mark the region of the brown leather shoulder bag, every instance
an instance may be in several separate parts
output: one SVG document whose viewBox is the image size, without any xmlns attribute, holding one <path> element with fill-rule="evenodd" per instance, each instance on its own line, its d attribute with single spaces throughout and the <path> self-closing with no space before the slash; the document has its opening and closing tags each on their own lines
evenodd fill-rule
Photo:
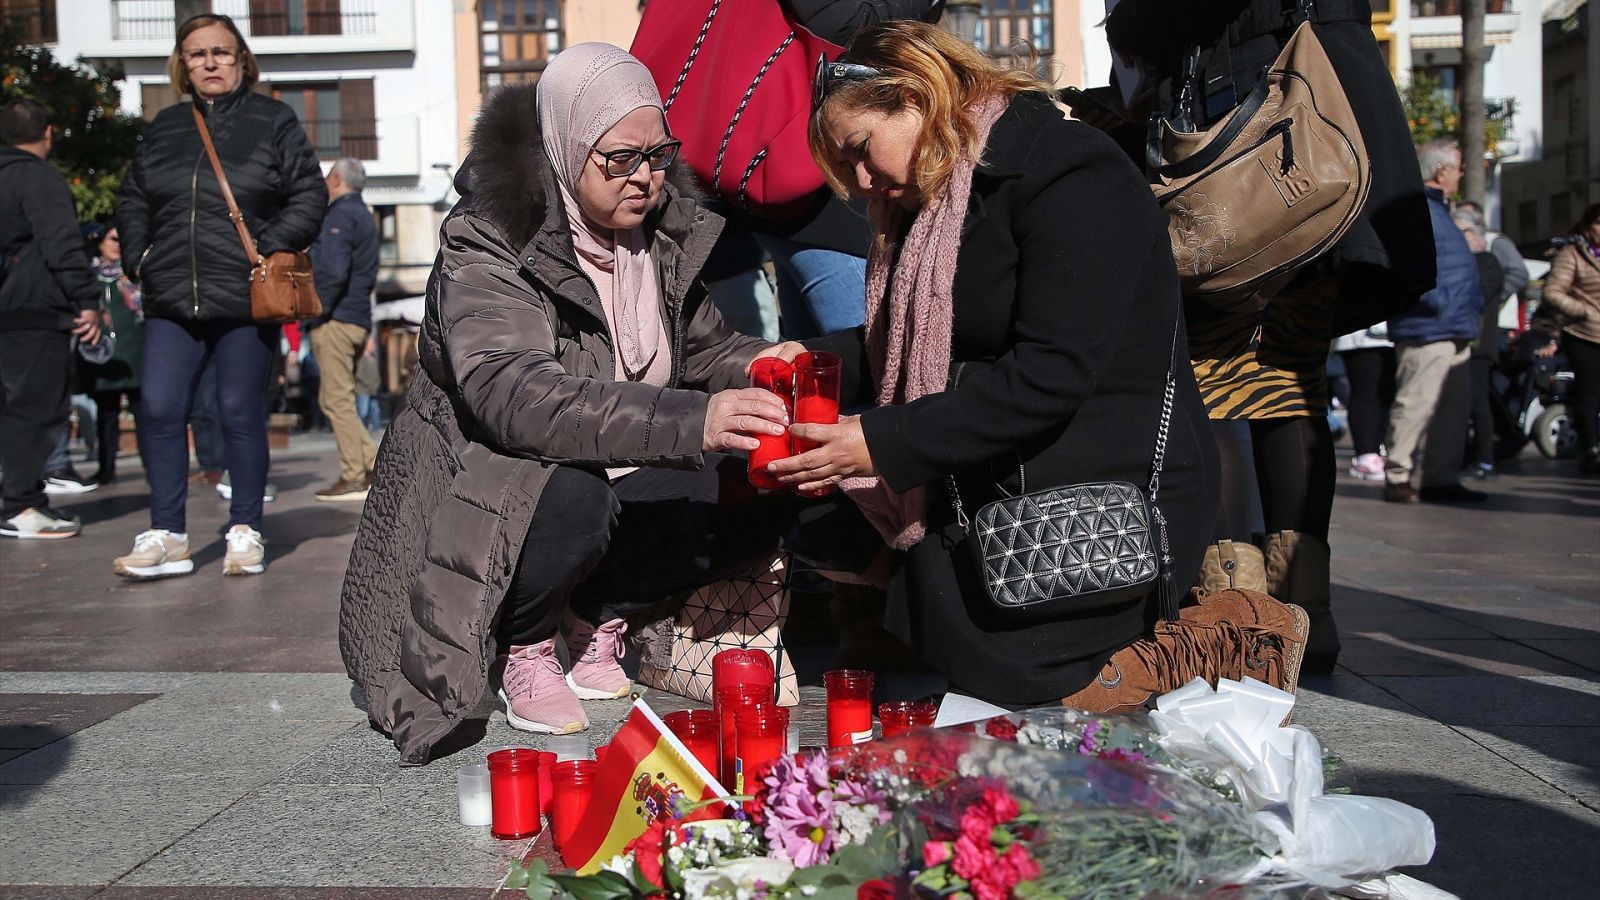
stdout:
<svg viewBox="0 0 1600 900">
<path fill-rule="evenodd" d="M 1147 161 L 1156 198 L 1168 214 L 1170 239 L 1185 295 L 1227 304 L 1252 299 L 1262 304 L 1289 282 L 1298 270 L 1328 249 L 1345 234 L 1364 206 L 1371 182 L 1367 151 L 1345 91 L 1309 21 L 1302 21 L 1253 91 L 1232 112 L 1207 129 L 1190 131 L 1182 128 L 1184 107 L 1195 87 L 1197 53 L 1191 55 L 1184 74 L 1178 115 L 1153 120 Z"/>
<path fill-rule="evenodd" d="M 306 252 L 292 251 L 279 251 L 264 257 L 259 253 L 242 216 L 216 151 L 204 117 L 196 106 L 192 111 L 207 154 L 229 210 L 229 218 L 234 222 L 248 259 L 252 261 L 250 280 L 252 320 L 262 323 L 279 323 L 322 316 L 323 308 L 315 289 L 310 258 Z"/>
</svg>

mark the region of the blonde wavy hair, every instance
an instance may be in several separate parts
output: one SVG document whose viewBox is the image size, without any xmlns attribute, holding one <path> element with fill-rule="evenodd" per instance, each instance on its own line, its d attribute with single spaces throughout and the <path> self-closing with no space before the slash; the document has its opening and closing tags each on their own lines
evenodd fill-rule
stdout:
<svg viewBox="0 0 1600 900">
<path fill-rule="evenodd" d="M 838 83 L 812 112 L 808 128 L 809 149 L 833 192 L 847 198 L 854 190 L 854 175 L 830 155 L 823 126 L 830 117 L 850 112 L 872 111 L 890 115 L 912 108 L 923 117 L 912 161 L 913 179 L 924 198 L 936 197 L 961 158 L 978 159 L 983 151 L 971 108 L 986 96 L 997 95 L 1007 101 L 1017 93 L 1054 90 L 1050 84 L 1026 68 L 1006 69 L 946 30 L 922 22 L 903 20 L 874 25 L 859 31 L 840 61 L 877 68 L 884 77 Z"/>
</svg>

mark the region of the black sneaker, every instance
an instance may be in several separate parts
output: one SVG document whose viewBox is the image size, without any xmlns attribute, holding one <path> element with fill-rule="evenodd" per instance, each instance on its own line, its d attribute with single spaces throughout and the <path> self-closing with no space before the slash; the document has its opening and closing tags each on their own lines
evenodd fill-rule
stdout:
<svg viewBox="0 0 1600 900">
<path fill-rule="evenodd" d="M 1423 487 L 1419 492 L 1419 497 L 1423 502 L 1442 503 L 1484 502 L 1487 498 L 1487 494 L 1469 489 L 1462 485 L 1455 485 L 1432 487 Z"/>
<path fill-rule="evenodd" d="M 99 485 L 92 480 L 84 478 L 77 473 L 70 463 L 67 467 L 49 472 L 44 475 L 45 493 L 51 495 L 79 494 L 95 491 Z"/>
</svg>

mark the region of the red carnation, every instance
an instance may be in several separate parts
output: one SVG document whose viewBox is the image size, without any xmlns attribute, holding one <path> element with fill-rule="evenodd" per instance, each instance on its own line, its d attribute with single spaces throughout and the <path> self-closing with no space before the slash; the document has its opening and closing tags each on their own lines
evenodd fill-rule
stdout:
<svg viewBox="0 0 1600 900">
<path fill-rule="evenodd" d="M 858 888 L 857 900 L 895 900 L 897 894 L 892 884 L 884 879 L 876 879 L 863 884 Z"/>
<path fill-rule="evenodd" d="M 1015 742 L 1019 727 L 1008 718 L 1003 716 L 988 720 L 984 727 L 985 734 L 998 740 L 1009 742 Z"/>
</svg>

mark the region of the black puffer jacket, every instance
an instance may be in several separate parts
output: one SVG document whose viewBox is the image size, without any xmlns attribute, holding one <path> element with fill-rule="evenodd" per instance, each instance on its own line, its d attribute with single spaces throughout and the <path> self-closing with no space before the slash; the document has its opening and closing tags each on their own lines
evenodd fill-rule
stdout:
<svg viewBox="0 0 1600 900">
<path fill-rule="evenodd" d="M 206 153 L 189 104 L 179 104 L 162 111 L 144 131 L 131 168 L 119 192 L 117 221 L 129 276 L 143 283 L 145 315 L 182 321 L 245 320 L 250 318 L 248 274 L 251 268 Z M 260 254 L 305 249 L 316 240 L 327 205 L 327 193 L 316 155 L 293 111 L 285 104 L 242 87 L 226 97 L 200 105 L 234 195 Z"/>
</svg>

